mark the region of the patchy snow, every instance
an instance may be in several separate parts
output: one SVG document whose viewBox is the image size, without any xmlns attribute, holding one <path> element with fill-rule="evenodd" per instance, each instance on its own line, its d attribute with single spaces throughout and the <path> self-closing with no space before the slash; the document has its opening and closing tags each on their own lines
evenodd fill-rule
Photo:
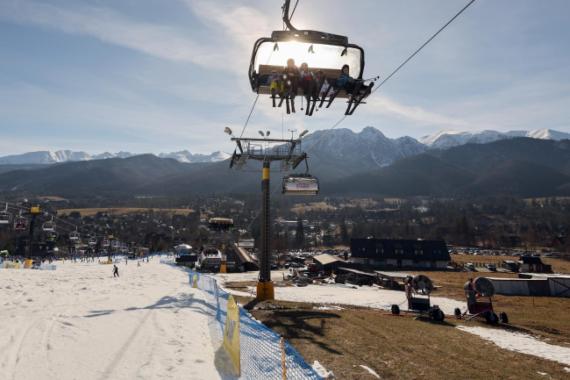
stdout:
<svg viewBox="0 0 570 380">
<path fill-rule="evenodd" d="M 527 334 L 498 329 L 493 329 L 481 327 L 467 326 L 458 326 L 457 328 L 461 330 L 478 336 L 484 339 L 492 342 L 501 348 L 538 357 L 549 360 L 555 361 L 565 365 L 570 365 L 570 348 L 549 344 L 541 341 Z"/>
<path fill-rule="evenodd" d="M 19 270 L 0 270 L 0 379 L 154 379 L 158 378 L 181 379 L 220 379 L 214 364 L 215 351 L 211 343 L 202 292 L 189 286 L 187 274 L 181 270 L 162 264 L 156 259 L 139 267 L 134 261 L 119 264 L 120 278 L 112 278 L 112 266 L 99 264 L 57 263 L 57 271 Z"/>
<path fill-rule="evenodd" d="M 344 310 L 344 308 L 336 305 L 332 305 L 328 306 L 320 306 L 312 308 L 315 310 L 327 311 L 334 310 L 338 311 L 340 310 Z"/>
<path fill-rule="evenodd" d="M 375 287 L 340 284 L 324 284 L 322 285 L 310 285 L 303 287 L 275 287 L 275 295 L 276 299 L 285 301 L 315 303 L 359 306 L 389 310 L 393 304 L 398 304 L 401 310 L 407 310 L 407 300 L 403 291 L 388 290 Z M 255 292 L 254 288 L 248 288 L 250 292 L 238 291 L 225 288 L 225 283 L 232 281 L 245 281 L 256 280 L 259 272 L 247 272 L 232 274 L 219 274 L 215 276 L 225 291 L 237 296 L 252 296 Z M 466 309 L 465 302 L 458 301 L 442 297 L 431 297 L 431 305 L 438 305 L 446 315 L 453 315 L 455 308 Z M 281 279 L 284 273 L 288 271 L 275 271 L 271 273 L 273 279 Z"/>
<path fill-rule="evenodd" d="M 364 369 L 368 372 L 373 376 L 379 379 L 381 378 L 374 370 L 369 367 L 365 365 L 359 365 L 360 367 Z"/>
<path fill-rule="evenodd" d="M 318 375 L 327 380 L 334 380 L 335 378 L 334 374 L 332 371 L 328 371 L 321 363 L 316 360 L 315 360 L 312 366 L 312 367 Z"/>
</svg>

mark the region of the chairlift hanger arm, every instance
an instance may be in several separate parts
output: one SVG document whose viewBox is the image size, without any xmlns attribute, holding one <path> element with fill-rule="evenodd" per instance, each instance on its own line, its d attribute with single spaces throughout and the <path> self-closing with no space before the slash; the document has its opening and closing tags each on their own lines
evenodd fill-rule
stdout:
<svg viewBox="0 0 570 380">
<path fill-rule="evenodd" d="M 285 0 L 283 7 L 283 21 L 288 29 L 292 31 L 297 31 L 297 30 L 291 23 L 290 8 L 290 6 L 291 0 Z"/>
</svg>

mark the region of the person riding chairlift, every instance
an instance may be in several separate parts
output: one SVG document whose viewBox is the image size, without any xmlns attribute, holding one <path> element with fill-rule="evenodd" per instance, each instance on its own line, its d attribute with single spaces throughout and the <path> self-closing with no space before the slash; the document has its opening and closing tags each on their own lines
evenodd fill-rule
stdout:
<svg viewBox="0 0 570 380">
<path fill-rule="evenodd" d="M 269 76 L 270 89 L 273 105 L 273 107 L 277 107 L 275 102 L 276 96 L 283 98 L 285 89 L 284 86 L 283 75 L 278 74 L 276 71 L 272 71 L 270 77 Z"/>
<path fill-rule="evenodd" d="M 346 91 L 348 95 L 357 96 L 364 87 L 365 92 L 369 90 L 373 85 L 366 86 L 362 80 L 355 79 L 350 76 L 350 69 L 349 65 L 345 64 L 341 69 L 341 73 L 335 84 L 338 90 L 342 89 Z"/>
<path fill-rule="evenodd" d="M 307 104 L 306 115 L 312 115 L 312 111 L 314 110 L 314 105 L 317 101 L 318 95 L 318 90 L 317 77 L 314 73 L 310 71 L 307 63 L 302 63 L 300 67 L 299 74 L 299 86 L 303 91 Z M 313 107 L 311 107 L 311 101 L 313 101 Z M 322 71 L 319 72 L 322 74 Z"/>
<path fill-rule="evenodd" d="M 291 111 L 295 114 L 295 107 L 294 100 L 297 94 L 300 74 L 299 70 L 295 63 L 294 59 L 291 58 L 287 60 L 287 65 L 284 70 L 283 75 L 285 86 L 285 99 L 291 101 Z M 287 113 L 289 113 L 289 102 L 287 102 Z M 282 98 L 281 103 L 284 102 Z"/>
</svg>

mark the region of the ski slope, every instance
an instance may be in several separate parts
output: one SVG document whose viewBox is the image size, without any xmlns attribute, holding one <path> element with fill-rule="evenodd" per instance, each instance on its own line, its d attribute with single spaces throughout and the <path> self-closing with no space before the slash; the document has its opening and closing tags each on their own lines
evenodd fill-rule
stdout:
<svg viewBox="0 0 570 380">
<path fill-rule="evenodd" d="M 179 269 L 160 264 L 157 260 L 139 265 L 134 261 L 118 264 L 121 278 L 113 278 L 111 265 L 72 263 L 58 263 L 57 271 L 15 270 L 0 270 L 0 380 L 19 379 L 220 379 L 214 364 L 214 349 L 211 342 L 201 291 L 189 287 L 187 274 Z"/>
</svg>

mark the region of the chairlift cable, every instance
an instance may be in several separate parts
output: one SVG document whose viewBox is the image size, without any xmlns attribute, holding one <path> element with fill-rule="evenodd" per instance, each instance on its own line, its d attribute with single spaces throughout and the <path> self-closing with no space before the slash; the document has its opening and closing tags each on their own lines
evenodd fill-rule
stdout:
<svg viewBox="0 0 570 380">
<path fill-rule="evenodd" d="M 294 15 L 300 0 L 296 0 L 296 2 L 291 13 L 289 17 L 289 20 L 293 20 L 292 19 Z"/>
<path fill-rule="evenodd" d="M 415 51 L 404 61 L 389 75 L 377 86 L 372 90 L 371 94 L 375 93 L 378 89 L 390 79 L 405 65 L 426 46 L 434 39 L 469 7 L 476 1 L 474 0 L 470 0 L 467 4 L 446 23 L 434 34 Z M 334 129 L 344 122 L 346 115 L 345 115 L 335 123 L 329 130 Z"/>
<path fill-rule="evenodd" d="M 243 135 L 247 127 L 255 108 L 258 100 L 259 98 L 259 94 L 257 94 L 255 98 L 251 108 L 248 116 L 243 127 L 242 131 L 240 135 L 240 138 L 244 136 Z"/>
<path fill-rule="evenodd" d="M 380 83 L 373 89 L 371 93 L 375 92 L 390 79 L 405 65 L 412 59 L 426 46 L 445 29 L 457 18 L 469 7 L 476 1 L 474 0 L 470 0 L 467 4 L 446 23 L 434 34 L 426 41 L 416 50 L 404 61 L 389 75 Z"/>
</svg>

